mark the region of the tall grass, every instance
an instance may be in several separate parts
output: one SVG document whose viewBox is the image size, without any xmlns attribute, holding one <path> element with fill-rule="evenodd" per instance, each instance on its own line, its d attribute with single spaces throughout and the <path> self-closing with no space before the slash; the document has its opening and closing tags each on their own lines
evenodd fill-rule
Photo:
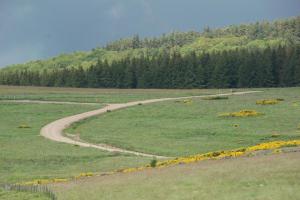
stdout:
<svg viewBox="0 0 300 200">
<path fill-rule="evenodd" d="M 57 198 L 53 191 L 50 190 L 47 186 L 43 185 L 26 185 L 10 184 L 2 184 L 0 187 L 4 189 L 5 190 L 10 191 L 25 192 L 38 193 L 42 193 L 44 194 L 52 200 L 57 200 Z"/>
</svg>

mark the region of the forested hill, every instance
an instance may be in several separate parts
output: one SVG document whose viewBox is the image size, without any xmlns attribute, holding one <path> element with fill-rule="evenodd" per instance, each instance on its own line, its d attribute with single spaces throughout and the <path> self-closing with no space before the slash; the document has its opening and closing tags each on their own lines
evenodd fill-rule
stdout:
<svg viewBox="0 0 300 200">
<path fill-rule="evenodd" d="M 40 60 L 6 67 L 0 71 L 0 84 L 84 87 L 107 87 L 130 88 L 188 88 L 211 87 L 251 87 L 294 86 L 300 84 L 300 16 L 284 20 L 280 20 L 272 22 L 264 22 L 242 25 L 234 25 L 227 27 L 213 30 L 207 27 L 203 32 L 175 32 L 155 38 L 147 38 L 141 39 L 136 35 L 131 38 L 123 39 L 109 43 L 104 48 L 96 48 L 88 52 L 77 52 L 69 54 L 65 54 L 46 60 Z"/>
<path fill-rule="evenodd" d="M 284 20 L 276 21 L 271 23 L 266 21 L 263 22 L 251 24 L 233 25 L 223 28 L 212 30 L 207 26 L 202 33 L 193 31 L 187 32 L 175 32 L 156 38 L 147 38 L 140 40 L 137 34 L 133 38 L 122 39 L 107 44 L 105 50 L 121 51 L 130 49 L 145 48 L 167 48 L 188 46 L 196 48 L 193 50 L 206 50 L 200 46 L 202 46 L 201 42 L 208 42 L 214 41 L 217 42 L 208 44 L 205 47 L 210 49 L 211 45 L 214 46 L 213 50 L 223 50 L 227 48 L 224 46 L 242 46 L 256 39 L 257 43 L 250 44 L 254 46 L 257 44 L 266 40 L 279 40 L 284 39 L 283 43 L 294 43 L 295 41 L 300 42 L 299 37 L 300 26 L 299 17 L 295 18 L 292 18 L 288 20 Z M 227 38 L 240 38 L 245 40 L 243 41 L 239 40 L 240 43 L 227 43 Z M 261 48 L 263 46 L 271 43 L 262 43 Z"/>
<path fill-rule="evenodd" d="M 229 50 L 233 50 L 237 48 L 243 48 L 247 49 L 272 47 L 281 45 L 282 46 L 289 45 L 300 42 L 300 16 L 293 18 L 271 22 L 259 22 L 251 24 L 239 25 L 234 25 L 223 28 L 212 30 L 207 28 L 202 32 L 197 32 L 193 31 L 187 32 L 175 32 L 163 35 L 161 37 L 140 39 L 137 35 L 131 38 L 123 39 L 109 43 L 103 48 L 94 48 L 93 50 L 85 52 L 76 52 L 68 54 L 64 54 L 45 60 L 39 60 L 26 63 L 8 66 L 5 70 L 22 69 L 27 69 L 40 71 L 46 69 L 59 69 L 67 67 L 80 67 L 87 68 L 94 64 L 99 60 L 106 60 L 110 62 L 114 60 L 120 60 L 126 57 L 139 57 L 143 54 L 146 54 L 152 57 L 166 49 L 177 51 L 182 54 L 186 54 L 194 51 L 198 54 L 204 52 L 208 52 Z"/>
</svg>

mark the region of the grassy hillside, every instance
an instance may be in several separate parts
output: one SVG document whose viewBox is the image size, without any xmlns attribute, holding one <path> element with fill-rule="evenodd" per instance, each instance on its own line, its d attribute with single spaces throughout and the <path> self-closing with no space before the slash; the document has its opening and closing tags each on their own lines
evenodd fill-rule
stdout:
<svg viewBox="0 0 300 200">
<path fill-rule="evenodd" d="M 53 186 L 59 199 L 70 200 L 77 200 L 84 199 L 87 195 L 90 200 L 130 200 L 134 199 L 147 200 L 161 199 L 170 200 L 192 200 L 196 199 L 207 200 L 239 200 L 243 199 L 260 200 L 281 200 L 283 199 L 296 200 L 300 199 L 300 184 L 299 180 L 300 176 L 300 161 L 299 152 L 276 155 L 261 156 L 249 158 L 227 159 L 206 161 L 188 165 L 180 165 L 168 168 L 148 170 L 136 173 L 118 174 L 110 176 L 97 177 L 90 179 Z"/>
<path fill-rule="evenodd" d="M 254 24 L 231 26 L 214 30 L 207 29 L 202 32 L 176 32 L 156 38 L 146 38 L 142 40 L 136 37 L 123 39 L 110 43 L 104 48 L 96 48 L 90 51 L 82 52 L 76 52 L 68 54 L 64 54 L 45 60 L 32 61 L 24 64 L 19 64 L 8 66 L 2 70 L 6 71 L 15 70 L 26 69 L 35 71 L 39 71 L 47 69 L 58 69 L 75 67 L 76 68 L 80 66 L 84 68 L 88 68 L 92 65 L 96 64 L 97 60 L 107 60 L 109 63 L 115 60 L 120 60 L 126 57 L 139 57 L 143 54 L 146 54 L 151 57 L 155 57 L 157 54 L 165 49 L 172 49 L 178 51 L 184 55 L 192 51 L 197 53 L 219 51 L 239 49 L 263 48 L 270 47 L 283 46 L 295 43 L 299 41 L 299 37 L 297 29 L 300 23 L 299 17 L 286 20 L 275 21 L 271 23 L 267 22 L 263 22 Z"/>
</svg>

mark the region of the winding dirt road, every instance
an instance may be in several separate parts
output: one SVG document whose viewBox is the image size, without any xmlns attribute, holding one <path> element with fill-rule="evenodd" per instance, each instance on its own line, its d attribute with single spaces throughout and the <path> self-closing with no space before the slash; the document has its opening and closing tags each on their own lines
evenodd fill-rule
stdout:
<svg viewBox="0 0 300 200">
<path fill-rule="evenodd" d="M 104 144 L 93 144 L 86 142 L 82 141 L 78 141 L 74 139 L 67 137 L 63 135 L 63 130 L 70 126 L 70 125 L 74 123 L 88 118 L 94 116 L 106 113 L 110 110 L 111 111 L 117 110 L 133 106 L 141 104 L 148 104 L 152 103 L 172 100 L 176 100 L 192 98 L 222 96 L 236 95 L 240 95 L 260 92 L 262 91 L 246 91 L 244 92 L 240 92 L 228 93 L 213 95 L 191 96 L 186 97 L 170 98 L 153 99 L 149 100 L 137 101 L 127 103 L 117 104 L 110 104 L 100 109 L 95 110 L 75 115 L 63 118 L 55 121 L 47 125 L 42 128 L 40 134 L 46 138 L 54 141 L 76 145 L 83 147 L 89 147 L 111 152 L 117 152 L 131 154 L 139 156 L 151 157 L 162 158 L 168 158 L 168 157 L 138 152 L 122 149 Z"/>
</svg>

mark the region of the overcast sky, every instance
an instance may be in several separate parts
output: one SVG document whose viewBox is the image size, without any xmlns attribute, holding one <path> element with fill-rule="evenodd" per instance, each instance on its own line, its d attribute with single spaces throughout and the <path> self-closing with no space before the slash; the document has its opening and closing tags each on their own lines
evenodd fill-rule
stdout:
<svg viewBox="0 0 300 200">
<path fill-rule="evenodd" d="M 110 41 L 135 34 L 139 34 L 141 37 L 148 36 L 155 36 L 173 31 L 202 30 L 205 26 L 218 27 L 234 24 L 253 22 L 260 20 L 272 20 L 292 16 L 296 16 L 300 14 L 300 0 L 0 0 L 0 66 L 28 61 L 30 60 L 46 58 L 60 54 L 80 50 L 89 50 L 95 47 L 103 45 Z"/>
</svg>

